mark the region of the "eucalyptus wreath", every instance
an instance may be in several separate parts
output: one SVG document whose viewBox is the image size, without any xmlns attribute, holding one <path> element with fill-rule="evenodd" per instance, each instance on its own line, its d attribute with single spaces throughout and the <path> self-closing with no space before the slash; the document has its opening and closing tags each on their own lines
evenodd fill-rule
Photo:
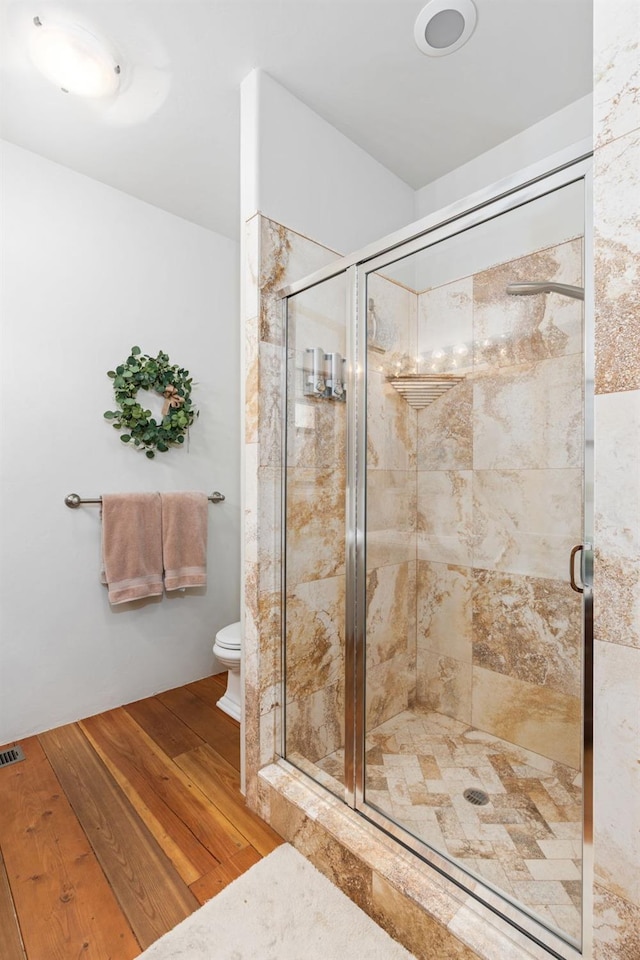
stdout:
<svg viewBox="0 0 640 960">
<path fill-rule="evenodd" d="M 124 431 L 119 438 L 124 443 L 131 443 L 145 451 L 147 458 L 154 458 L 155 450 L 166 453 L 172 445 L 184 443 L 186 432 L 199 414 L 192 404 L 191 397 L 192 380 L 187 369 L 171 364 L 169 356 L 161 350 L 155 358 L 141 353 L 140 347 L 132 346 L 128 359 L 114 369 L 107 372 L 107 376 L 113 380 L 117 409 L 105 411 L 104 417 L 112 422 L 115 429 Z M 152 391 L 165 397 L 160 424 L 153 418 L 150 410 L 144 408 L 137 398 L 140 389 Z"/>
</svg>

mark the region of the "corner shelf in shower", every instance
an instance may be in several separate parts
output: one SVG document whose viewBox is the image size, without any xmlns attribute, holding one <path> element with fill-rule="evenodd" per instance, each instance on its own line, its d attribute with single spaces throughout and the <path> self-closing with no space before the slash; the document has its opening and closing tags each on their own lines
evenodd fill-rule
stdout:
<svg viewBox="0 0 640 960">
<path fill-rule="evenodd" d="M 385 378 L 413 409 L 420 409 L 430 404 L 446 393 L 452 387 L 464 380 L 463 376 L 444 374 L 404 374 L 396 376 L 390 376 Z"/>
</svg>

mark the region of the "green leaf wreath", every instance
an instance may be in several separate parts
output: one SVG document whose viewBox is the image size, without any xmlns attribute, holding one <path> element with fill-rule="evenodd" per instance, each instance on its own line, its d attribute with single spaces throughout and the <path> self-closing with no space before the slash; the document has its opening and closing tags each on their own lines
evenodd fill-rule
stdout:
<svg viewBox="0 0 640 960">
<path fill-rule="evenodd" d="M 134 345 L 126 361 L 106 374 L 113 380 L 117 409 L 105 411 L 104 418 L 113 421 L 113 428 L 124 431 L 119 438 L 124 443 L 130 443 L 145 451 L 147 458 L 154 458 L 155 450 L 166 453 L 172 445 L 184 443 L 186 432 L 199 414 L 190 400 L 192 383 L 188 370 L 171 364 L 169 356 L 161 351 L 155 358 L 148 355 L 142 355 L 140 347 Z M 137 398 L 140 389 L 153 391 L 165 398 L 160 424 L 153 418 L 150 410 L 144 408 Z"/>
</svg>

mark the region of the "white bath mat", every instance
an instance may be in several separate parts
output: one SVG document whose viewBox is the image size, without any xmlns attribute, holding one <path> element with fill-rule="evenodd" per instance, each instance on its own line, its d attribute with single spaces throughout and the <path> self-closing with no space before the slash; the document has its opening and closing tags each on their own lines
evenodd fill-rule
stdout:
<svg viewBox="0 0 640 960">
<path fill-rule="evenodd" d="M 346 960 L 349 956 L 369 960 L 416 960 L 288 843 L 276 849 L 225 888 L 211 900 L 145 951 L 139 960 Z"/>
</svg>

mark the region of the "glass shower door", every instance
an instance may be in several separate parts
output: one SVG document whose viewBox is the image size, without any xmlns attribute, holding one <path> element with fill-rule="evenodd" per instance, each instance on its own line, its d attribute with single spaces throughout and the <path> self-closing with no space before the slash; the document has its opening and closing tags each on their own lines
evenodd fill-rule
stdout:
<svg viewBox="0 0 640 960">
<path fill-rule="evenodd" d="M 560 958 L 589 955 L 589 900 L 592 883 L 592 696 L 593 342 L 585 213 L 590 181 L 589 161 L 568 154 L 566 163 L 549 172 L 533 170 L 531 179 L 438 215 L 294 284 L 285 291 L 287 341 L 283 517 L 282 756 L 432 866 Z"/>
<path fill-rule="evenodd" d="M 346 277 L 343 273 L 287 299 L 287 364 L 286 455 L 284 509 L 285 549 L 284 592 L 285 758 L 338 795 L 344 797 L 345 691 L 345 606 L 346 390 L 345 386 L 346 320 Z"/>
<path fill-rule="evenodd" d="M 582 734 L 583 609 L 580 596 L 572 587 L 568 557 L 584 537 L 584 418 L 583 287 L 584 187 L 581 180 L 421 249 L 417 242 L 365 264 L 361 298 L 366 304 L 366 478 L 364 623 L 365 653 L 363 810 L 378 812 L 448 862 L 492 888 L 572 943 L 580 940 L 582 899 Z"/>
</svg>

